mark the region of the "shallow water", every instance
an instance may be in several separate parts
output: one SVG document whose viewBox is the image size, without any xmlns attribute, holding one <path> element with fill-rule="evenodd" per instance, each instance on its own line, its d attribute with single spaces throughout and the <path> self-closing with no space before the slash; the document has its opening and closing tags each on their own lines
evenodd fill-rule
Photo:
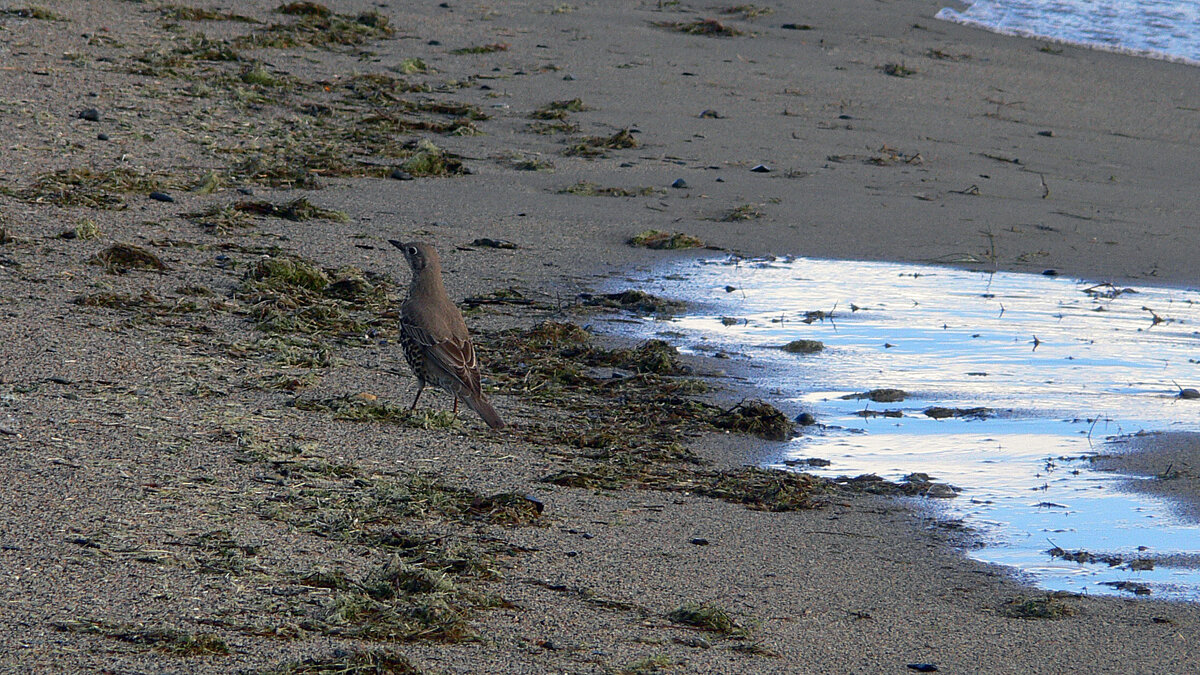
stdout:
<svg viewBox="0 0 1200 675">
<path fill-rule="evenodd" d="M 961 12 L 947 7 L 937 13 L 936 18 L 977 27 L 1004 34 L 1051 39 L 1093 48 L 1200 64 L 1200 0 L 1027 0 L 968 0 L 969 7 Z"/>
<path fill-rule="evenodd" d="M 1042 588 L 1092 593 L 1122 593 L 1108 583 L 1133 582 L 1147 586 L 1155 597 L 1200 599 L 1200 568 L 1164 565 L 1163 558 L 1196 560 L 1200 550 L 1200 526 L 1177 519 L 1167 503 L 1115 489 L 1121 476 L 1093 471 L 1084 456 L 1104 451 L 1104 437 L 1146 430 L 1200 430 L 1200 401 L 1180 400 L 1176 384 L 1195 387 L 1200 377 L 1200 293 L 1194 290 L 1100 285 L 1038 275 L 975 272 L 901 264 L 795 259 L 770 261 L 711 261 L 678 263 L 650 279 L 626 280 L 609 291 L 632 287 L 691 302 L 691 314 L 672 319 L 612 324 L 615 331 L 666 339 L 682 349 L 749 360 L 765 398 L 811 411 L 821 423 L 786 445 L 770 465 L 812 456 L 832 460 L 829 467 L 807 470 L 829 476 L 874 473 L 894 481 L 911 472 L 924 472 L 962 489 L 957 499 L 936 500 L 946 514 L 977 530 L 986 545 L 970 553 L 978 559 L 1017 567 Z M 1051 547 L 1158 560 L 1153 570 L 1059 560 L 1045 553 Z M 841 396 L 881 388 L 904 389 L 910 396 L 898 404 L 845 399 Z M 983 415 L 936 420 L 923 414 L 928 407 L 987 408 Z M 825 351 L 808 355 L 789 354 L 777 347 L 796 339 L 821 340 Z M 900 412 L 901 417 L 862 417 L 863 410 Z"/>
</svg>

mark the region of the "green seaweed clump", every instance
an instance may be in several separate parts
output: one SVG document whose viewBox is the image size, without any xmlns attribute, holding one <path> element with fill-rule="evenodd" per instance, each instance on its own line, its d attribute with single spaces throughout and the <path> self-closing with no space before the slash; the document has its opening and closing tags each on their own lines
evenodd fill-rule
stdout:
<svg viewBox="0 0 1200 675">
<path fill-rule="evenodd" d="M 811 354 L 820 352 L 824 350 L 824 344 L 816 340 L 798 339 L 788 343 L 781 348 L 785 352 L 796 354 Z"/>
<path fill-rule="evenodd" d="M 752 433 L 768 440 L 785 441 L 792 437 L 794 430 L 794 424 L 784 413 L 771 404 L 761 401 L 744 401 L 733 408 L 716 416 L 712 423 L 718 428 L 733 431 Z"/>
<path fill-rule="evenodd" d="M 1028 619 L 1058 619 L 1073 615 L 1077 612 L 1062 601 L 1061 597 L 1071 597 L 1071 594 L 1050 593 L 1046 595 L 1035 597 L 1020 596 L 1009 601 L 1002 606 L 1001 611 L 1003 615 L 1011 618 Z"/>
<path fill-rule="evenodd" d="M 683 233 L 671 233 L 654 229 L 650 229 L 636 234 L 628 240 L 629 245 L 659 250 L 668 250 L 702 248 L 706 246 L 705 242 L 694 236 Z"/>
<path fill-rule="evenodd" d="M 691 35 L 699 35 L 713 37 L 731 37 L 744 35 L 743 31 L 726 25 L 715 19 L 701 19 L 688 22 L 673 22 L 669 21 L 657 22 L 653 25 L 662 28 Z"/>
<path fill-rule="evenodd" d="M 339 650 L 327 657 L 308 658 L 304 660 L 284 663 L 264 673 L 264 675 L 421 675 L 421 671 L 410 663 L 406 657 L 394 651 L 377 649 L 368 651 L 357 651 L 349 653 Z"/>
<path fill-rule="evenodd" d="M 98 253 L 93 257 L 93 262 L 102 266 L 109 272 L 115 274 L 123 274 L 133 269 L 140 269 L 160 271 L 164 271 L 169 268 L 157 255 L 143 248 L 128 243 L 117 243 Z"/>
<path fill-rule="evenodd" d="M 244 201 L 234 204 L 233 208 L 237 211 L 285 219 L 298 222 L 316 219 L 323 219 L 338 222 L 346 222 L 350 219 L 344 212 L 316 207 L 303 196 L 282 205 L 278 205 L 263 201 Z"/>
<path fill-rule="evenodd" d="M 640 314 L 672 314 L 683 310 L 686 306 L 685 302 L 663 298 L 633 288 L 616 293 L 588 296 L 584 298 L 583 303 L 588 306 L 607 307 L 616 308 Z"/>
<path fill-rule="evenodd" d="M 714 632 L 732 636 L 745 636 L 749 631 L 742 626 L 724 609 L 716 606 L 697 603 L 686 603 L 667 613 L 666 618 L 672 622 L 706 631 Z"/>
</svg>

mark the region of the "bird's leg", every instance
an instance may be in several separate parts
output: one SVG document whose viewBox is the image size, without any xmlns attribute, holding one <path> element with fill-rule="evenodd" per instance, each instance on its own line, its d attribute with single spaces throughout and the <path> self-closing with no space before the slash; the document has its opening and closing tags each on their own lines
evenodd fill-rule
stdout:
<svg viewBox="0 0 1200 675">
<path fill-rule="evenodd" d="M 417 404 L 425 386 L 425 384 L 422 380 L 419 384 L 418 392 L 414 398 L 414 400 L 410 407 L 410 412 L 414 411 Z"/>
<path fill-rule="evenodd" d="M 459 399 L 457 395 L 454 396 L 454 401 L 452 414 L 457 415 L 457 412 Z"/>
</svg>

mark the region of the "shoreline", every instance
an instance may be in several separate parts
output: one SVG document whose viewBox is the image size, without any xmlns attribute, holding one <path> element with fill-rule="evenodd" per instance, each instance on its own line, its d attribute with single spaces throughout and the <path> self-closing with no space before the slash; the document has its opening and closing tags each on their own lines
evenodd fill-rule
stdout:
<svg viewBox="0 0 1200 675">
<path fill-rule="evenodd" d="M 710 672 L 901 671 L 918 662 L 965 673 L 999 663 L 1016 670 L 1197 670 L 1199 658 L 1181 647 L 1200 632 L 1200 604 L 1122 598 L 1064 597 L 1020 585 L 1009 572 L 965 558 L 963 533 L 891 499 L 785 485 L 806 508 L 780 512 L 747 508 L 737 472 L 764 440 L 712 431 L 701 394 L 652 395 L 678 381 L 653 378 L 618 395 L 574 370 L 629 357 L 608 343 L 554 353 L 530 329 L 546 321 L 589 323 L 576 295 L 615 275 L 635 281 L 675 252 L 630 247 L 626 240 L 646 230 L 682 232 L 729 251 L 926 262 L 1092 277 L 1197 283 L 1191 252 L 1200 197 L 1170 168 L 1194 157 L 1195 70 L 1081 49 L 1039 51 L 1036 43 L 933 21 L 938 2 L 852 3 L 750 16 L 710 8 L 500 2 L 486 8 L 337 3 L 331 16 L 282 15 L 274 2 L 244 3 L 231 12 L 104 1 L 59 3 L 49 18 L 0 17 L 13 76 L 0 72 L 0 101 L 10 121 L 9 163 L 0 170 L 0 285 L 11 330 L 0 344 L 0 464 L 15 478 L 2 488 L 5 568 L 2 671 L 279 672 L 392 660 L 429 672 Z M 489 434 L 476 419 L 438 416 L 442 395 L 407 416 L 414 385 L 396 351 L 393 306 L 403 296 L 409 273 L 386 239 L 426 239 L 441 251 L 451 298 L 478 300 L 466 318 L 484 350 L 495 403 L 520 433 Z M 669 397 L 672 440 L 639 427 L 634 445 L 603 433 L 612 420 L 641 422 Z M 713 17 L 742 36 L 691 35 L 658 25 Z M 114 260 L 119 241 L 151 253 Z M 274 276 L 269 260 L 289 260 L 294 277 Z"/>
</svg>

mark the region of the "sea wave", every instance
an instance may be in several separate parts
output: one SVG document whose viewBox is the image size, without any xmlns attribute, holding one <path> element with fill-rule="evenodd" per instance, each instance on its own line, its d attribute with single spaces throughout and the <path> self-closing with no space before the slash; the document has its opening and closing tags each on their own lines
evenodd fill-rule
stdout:
<svg viewBox="0 0 1200 675">
<path fill-rule="evenodd" d="M 937 19 L 1003 34 L 1197 66 L 1200 62 L 1200 0 L 1169 2 L 1161 0 L 1109 0 L 1105 2 L 1082 0 L 1060 0 L 1049 3 L 1037 0 L 978 0 L 962 11 L 946 7 L 934 15 Z"/>
</svg>

